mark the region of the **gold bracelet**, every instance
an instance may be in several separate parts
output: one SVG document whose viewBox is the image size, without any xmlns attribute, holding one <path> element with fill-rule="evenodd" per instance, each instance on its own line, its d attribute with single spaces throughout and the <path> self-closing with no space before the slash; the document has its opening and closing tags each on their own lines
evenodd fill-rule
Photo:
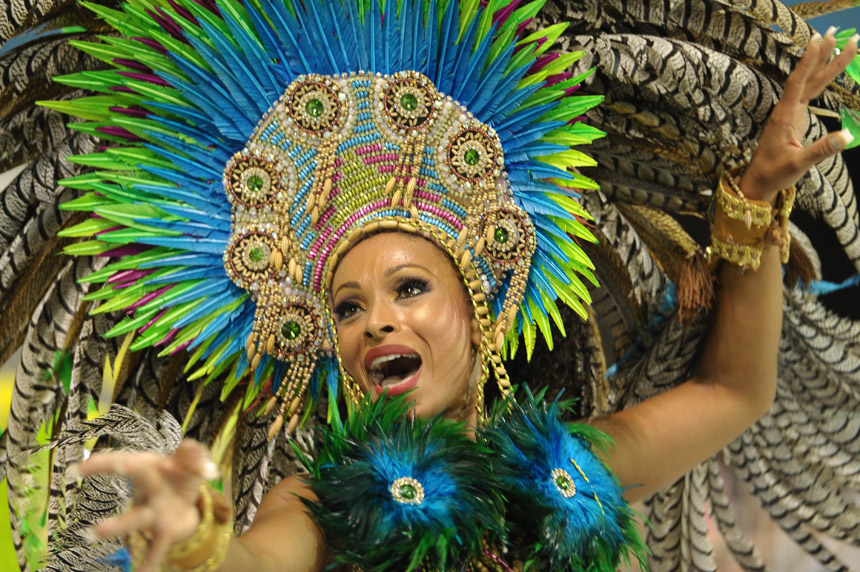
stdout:
<svg viewBox="0 0 860 572">
<path fill-rule="evenodd" d="M 709 256 L 715 256 L 735 264 L 745 269 L 757 270 L 760 265 L 762 251 L 766 243 L 779 246 L 782 264 L 788 263 L 790 243 L 790 236 L 788 230 L 788 220 L 794 203 L 795 193 L 794 187 L 780 190 L 775 207 L 764 201 L 751 200 L 745 197 L 739 188 L 737 178 L 734 174 L 726 172 L 721 178 L 716 190 L 711 211 L 711 243 L 707 251 Z"/>
<path fill-rule="evenodd" d="M 169 551 L 167 557 L 167 564 L 163 569 L 167 572 L 213 572 L 218 569 L 226 557 L 231 535 L 228 524 L 229 518 L 224 506 L 215 507 L 215 497 L 208 485 L 204 484 L 200 488 L 198 507 L 201 517 L 201 522 L 194 534 L 185 541 L 175 544 Z M 221 496 L 217 497 L 222 505 L 226 505 Z"/>
<path fill-rule="evenodd" d="M 191 537 L 172 546 L 168 552 L 165 563 L 161 567 L 162 572 L 215 572 L 226 558 L 232 533 L 229 526 L 229 512 L 227 504 L 220 496 L 214 496 L 210 488 L 204 484 L 199 488 L 198 507 L 200 515 L 200 523 Z M 127 538 L 127 544 L 131 555 L 132 565 L 135 569 L 141 566 L 146 555 L 151 538 L 147 532 L 131 532 Z"/>
<path fill-rule="evenodd" d="M 773 220 L 772 206 L 764 201 L 747 199 L 739 187 L 739 179 L 730 172 L 726 172 L 720 179 L 715 199 L 722 212 L 731 219 L 743 221 L 746 229 L 750 230 L 753 224 L 759 227 L 769 227 Z"/>
<path fill-rule="evenodd" d="M 167 555 L 168 560 L 180 560 L 197 551 L 210 540 L 213 530 L 214 516 L 212 496 L 210 489 L 207 485 L 201 485 L 199 489 L 198 508 L 201 520 L 195 532 L 187 539 L 171 546 Z"/>
</svg>

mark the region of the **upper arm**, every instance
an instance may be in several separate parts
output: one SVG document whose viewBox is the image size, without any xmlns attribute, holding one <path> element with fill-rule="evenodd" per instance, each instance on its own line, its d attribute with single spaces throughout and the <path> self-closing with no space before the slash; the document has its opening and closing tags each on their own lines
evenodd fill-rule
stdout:
<svg viewBox="0 0 860 572">
<path fill-rule="evenodd" d="M 673 389 L 627 409 L 605 417 L 592 419 L 588 422 L 606 433 L 615 441 L 604 459 L 626 489 L 625 496 L 631 503 L 640 500 L 668 485 L 736 438 L 761 415 L 761 411 L 743 395 L 721 385 L 694 378 Z"/>
<path fill-rule="evenodd" d="M 323 535 L 310 516 L 300 497 L 311 499 L 315 498 L 310 487 L 297 476 L 292 476 L 282 481 L 268 492 L 263 498 L 250 529 L 240 537 L 240 543 L 264 562 L 267 571 L 278 572 L 309 572 L 323 569 L 325 554 L 325 543 Z"/>
<path fill-rule="evenodd" d="M 781 265 L 775 247 L 765 247 L 759 271 L 743 273 L 733 265 L 725 265 L 721 273 L 721 286 L 696 374 L 681 385 L 624 410 L 590 422 L 615 440 L 615 445 L 605 459 L 624 487 L 633 487 L 626 494 L 628 500 L 639 500 L 668 485 L 731 442 L 769 409 L 775 396 L 777 373 L 777 357 L 782 317 Z"/>
</svg>

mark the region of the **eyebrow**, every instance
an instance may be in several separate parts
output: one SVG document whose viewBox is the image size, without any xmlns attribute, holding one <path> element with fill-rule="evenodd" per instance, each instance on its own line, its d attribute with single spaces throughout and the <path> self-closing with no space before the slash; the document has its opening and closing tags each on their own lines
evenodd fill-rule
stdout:
<svg viewBox="0 0 860 572">
<path fill-rule="evenodd" d="M 402 270 L 409 268 L 417 268 L 422 270 L 435 277 L 435 274 L 425 267 L 419 264 L 412 263 L 408 263 L 391 267 L 385 271 L 384 275 L 386 278 L 391 276 Z M 360 284 L 356 281 L 350 281 L 340 285 L 335 291 L 332 298 L 336 298 L 339 291 L 344 288 L 360 288 Z"/>
</svg>

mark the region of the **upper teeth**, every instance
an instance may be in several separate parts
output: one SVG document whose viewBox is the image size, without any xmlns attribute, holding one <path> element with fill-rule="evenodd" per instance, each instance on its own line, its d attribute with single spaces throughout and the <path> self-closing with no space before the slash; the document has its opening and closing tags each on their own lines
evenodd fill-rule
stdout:
<svg viewBox="0 0 860 572">
<path fill-rule="evenodd" d="M 414 354 L 390 354 L 383 356 L 379 357 L 373 360 L 371 364 L 371 369 L 376 370 L 380 369 L 383 364 L 401 357 L 410 356 Z"/>
</svg>

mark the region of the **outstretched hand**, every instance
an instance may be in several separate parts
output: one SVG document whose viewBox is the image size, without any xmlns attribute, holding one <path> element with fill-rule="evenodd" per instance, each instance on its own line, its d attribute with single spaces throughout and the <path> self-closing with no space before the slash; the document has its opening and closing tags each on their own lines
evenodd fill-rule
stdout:
<svg viewBox="0 0 860 572">
<path fill-rule="evenodd" d="M 141 572 L 156 572 L 171 545 L 190 537 L 198 527 L 200 519 L 197 503 L 200 485 L 205 478 L 213 478 L 215 469 L 205 445 L 192 440 L 183 440 L 174 454 L 167 456 L 151 453 L 108 452 L 95 454 L 77 466 L 76 471 L 81 475 L 91 475 L 103 473 L 113 473 L 126 476 L 131 480 L 133 493 L 133 506 L 125 513 L 102 521 L 93 528 L 93 535 L 102 538 L 124 535 L 134 532 L 146 532 L 152 537 Z"/>
<path fill-rule="evenodd" d="M 848 41 L 840 54 L 831 60 L 836 43 L 834 35 L 836 29 L 830 28 L 822 39 L 818 33 L 813 36 L 801 60 L 786 82 L 786 87 L 780 100 L 773 110 L 749 165 L 741 178 L 740 187 L 747 197 L 773 203 L 778 191 L 792 185 L 817 163 L 842 151 L 853 139 L 846 129 L 823 137 L 804 148 L 802 138 L 807 129 L 809 102 L 819 96 L 834 78 L 846 68 L 858 51 L 856 34 Z"/>
</svg>

